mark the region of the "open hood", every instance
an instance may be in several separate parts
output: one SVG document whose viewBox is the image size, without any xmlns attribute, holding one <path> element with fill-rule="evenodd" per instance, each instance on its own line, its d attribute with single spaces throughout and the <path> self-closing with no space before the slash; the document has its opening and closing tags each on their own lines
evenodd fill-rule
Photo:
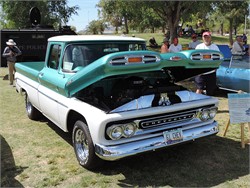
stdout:
<svg viewBox="0 0 250 188">
<path fill-rule="evenodd" d="M 176 82 L 180 81 L 211 70 L 218 68 L 220 64 L 223 60 L 223 56 L 220 52 L 212 50 L 189 50 L 176 53 L 169 53 L 161 54 L 156 52 L 150 51 L 136 51 L 122 52 L 112 53 L 105 56 L 93 62 L 87 66 L 79 69 L 69 78 L 65 86 L 66 95 L 70 97 L 79 91 L 105 78 L 117 76 L 117 77 L 126 75 L 151 73 L 159 71 L 164 71 L 168 72 L 172 80 Z"/>
</svg>

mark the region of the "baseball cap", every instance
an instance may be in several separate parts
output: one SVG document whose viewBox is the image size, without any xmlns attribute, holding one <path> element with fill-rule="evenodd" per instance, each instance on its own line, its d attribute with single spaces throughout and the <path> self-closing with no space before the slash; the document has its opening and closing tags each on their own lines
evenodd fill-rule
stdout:
<svg viewBox="0 0 250 188">
<path fill-rule="evenodd" d="M 164 38 L 162 43 L 169 42 L 168 38 Z"/>
<path fill-rule="evenodd" d="M 202 36 L 211 36 L 211 33 L 207 31 L 203 33 Z"/>
<path fill-rule="evenodd" d="M 191 34 L 193 35 L 190 37 L 195 38 L 198 36 L 196 34 Z"/>
</svg>

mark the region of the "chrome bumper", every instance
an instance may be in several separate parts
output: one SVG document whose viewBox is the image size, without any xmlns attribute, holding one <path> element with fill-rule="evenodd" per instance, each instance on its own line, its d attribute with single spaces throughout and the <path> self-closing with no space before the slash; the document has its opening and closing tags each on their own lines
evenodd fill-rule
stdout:
<svg viewBox="0 0 250 188">
<path fill-rule="evenodd" d="M 149 151 L 153 151 L 160 148 L 166 147 L 177 144 L 182 143 L 189 141 L 193 141 L 198 138 L 206 137 L 207 136 L 216 134 L 219 131 L 217 122 L 214 122 L 211 124 L 195 128 L 188 130 L 183 130 L 183 140 L 176 143 L 170 144 L 166 144 L 164 140 L 163 134 L 160 136 L 143 140 L 141 140 L 129 143 L 121 144 L 113 146 L 106 146 L 98 144 L 95 145 L 95 149 L 96 153 L 101 159 L 111 161 L 118 160 L 118 159 L 130 156 Z"/>
</svg>

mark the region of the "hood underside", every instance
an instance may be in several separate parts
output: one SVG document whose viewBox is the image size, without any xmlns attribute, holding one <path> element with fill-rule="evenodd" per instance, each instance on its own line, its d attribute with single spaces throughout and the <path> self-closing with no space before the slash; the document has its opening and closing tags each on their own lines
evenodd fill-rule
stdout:
<svg viewBox="0 0 250 188">
<path fill-rule="evenodd" d="M 116 77 L 135 74 L 137 75 L 144 74 L 149 75 L 147 76 L 153 75 L 157 72 L 165 72 L 169 77 L 169 81 L 176 82 L 192 77 L 199 74 L 213 70 L 219 67 L 220 64 L 223 60 L 223 56 L 220 52 L 211 50 L 188 50 L 183 52 L 174 53 L 158 54 L 160 53 L 149 51 L 135 51 L 112 53 L 105 56 L 93 62 L 87 66 L 78 69 L 69 79 L 65 87 L 66 94 L 69 98 L 74 95 L 78 92 L 87 87 L 101 80 L 112 77 Z"/>
</svg>

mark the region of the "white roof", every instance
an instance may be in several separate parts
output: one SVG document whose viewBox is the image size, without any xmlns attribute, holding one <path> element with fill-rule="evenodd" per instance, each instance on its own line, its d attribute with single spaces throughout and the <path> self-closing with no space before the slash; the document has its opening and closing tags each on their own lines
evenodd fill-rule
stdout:
<svg viewBox="0 0 250 188">
<path fill-rule="evenodd" d="M 61 42 L 78 41 L 138 41 L 145 42 L 145 40 L 141 38 L 133 37 L 122 36 L 112 35 L 60 35 L 62 36 L 57 36 L 49 38 L 48 41 L 57 41 Z"/>
</svg>

